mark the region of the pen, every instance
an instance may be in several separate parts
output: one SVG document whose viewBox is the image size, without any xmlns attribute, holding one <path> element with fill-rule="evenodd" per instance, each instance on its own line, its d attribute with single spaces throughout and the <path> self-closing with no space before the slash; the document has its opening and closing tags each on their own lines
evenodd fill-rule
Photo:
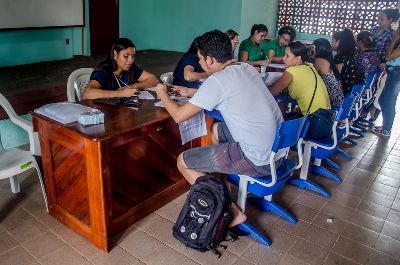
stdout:
<svg viewBox="0 0 400 265">
<path fill-rule="evenodd" d="M 131 87 L 123 81 L 120 79 L 118 80 L 124 85 L 130 88 L 131 90 Z"/>
</svg>

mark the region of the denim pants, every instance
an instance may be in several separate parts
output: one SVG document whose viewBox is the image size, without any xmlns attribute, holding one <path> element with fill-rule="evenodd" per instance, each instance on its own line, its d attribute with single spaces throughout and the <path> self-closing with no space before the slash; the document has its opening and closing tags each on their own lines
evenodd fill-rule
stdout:
<svg viewBox="0 0 400 265">
<path fill-rule="evenodd" d="M 383 90 L 381 94 L 379 99 L 379 103 L 381 107 L 383 118 L 383 126 L 382 126 L 385 131 L 390 132 L 392 128 L 395 116 L 396 105 L 397 97 L 400 91 L 400 66 L 392 67 L 389 66 L 387 73 L 387 79 Z"/>
</svg>

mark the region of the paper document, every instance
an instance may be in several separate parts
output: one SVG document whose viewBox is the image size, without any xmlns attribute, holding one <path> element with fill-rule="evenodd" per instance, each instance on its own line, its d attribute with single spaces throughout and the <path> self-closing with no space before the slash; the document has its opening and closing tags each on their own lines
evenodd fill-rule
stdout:
<svg viewBox="0 0 400 265">
<path fill-rule="evenodd" d="M 285 69 L 285 68 L 284 64 L 268 64 L 267 67 L 276 68 Z"/>
<path fill-rule="evenodd" d="M 193 116 L 187 120 L 182 122 L 178 123 L 182 141 L 182 145 L 192 140 L 205 135 L 207 134 L 205 118 L 204 112 L 202 109 L 202 111 Z"/>
<path fill-rule="evenodd" d="M 151 88 L 144 89 L 144 90 L 156 92 L 156 87 L 149 87 Z"/>
<path fill-rule="evenodd" d="M 266 72 L 264 77 L 264 81 L 267 86 L 269 86 L 275 83 L 283 74 L 282 72 Z"/>
<path fill-rule="evenodd" d="M 140 99 L 145 100 L 143 99 L 150 100 L 154 100 L 155 98 L 150 92 L 146 91 L 140 91 L 139 98 Z"/>
<path fill-rule="evenodd" d="M 69 102 L 61 102 L 57 103 L 53 103 L 45 105 L 35 110 L 35 112 L 57 121 L 63 124 L 67 124 L 73 122 L 78 121 L 80 114 L 91 110 L 91 108 L 85 106 L 80 104 Z"/>
</svg>

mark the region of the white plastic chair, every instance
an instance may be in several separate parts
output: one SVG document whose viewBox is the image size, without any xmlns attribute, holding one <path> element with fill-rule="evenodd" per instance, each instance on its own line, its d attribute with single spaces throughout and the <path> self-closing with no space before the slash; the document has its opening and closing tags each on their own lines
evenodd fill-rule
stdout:
<svg viewBox="0 0 400 265">
<path fill-rule="evenodd" d="M 173 72 L 167 72 L 165 73 L 160 76 L 160 80 L 163 82 L 161 83 L 172 84 L 174 76 L 173 78 Z"/>
<path fill-rule="evenodd" d="M 18 116 L 6 98 L 0 93 L 0 105 L 6 112 L 12 122 L 22 128 L 28 133 L 30 145 L 30 150 L 28 151 L 15 148 L 5 150 L 0 139 L 0 179 L 10 178 L 11 189 L 13 193 L 17 193 L 20 191 L 20 187 L 17 175 L 31 168 L 35 168 L 37 172 L 42 190 L 47 210 L 48 208 L 47 198 L 43 181 L 39 167 L 35 159 L 34 155 L 40 155 L 40 148 L 38 134 L 33 131 L 32 123 Z"/>
<path fill-rule="evenodd" d="M 68 79 L 67 86 L 67 93 L 68 101 L 72 102 L 79 101 L 83 100 L 83 96 L 84 90 L 88 84 L 89 82 L 90 76 L 94 69 L 92 68 L 79 68 L 71 73 Z"/>
</svg>

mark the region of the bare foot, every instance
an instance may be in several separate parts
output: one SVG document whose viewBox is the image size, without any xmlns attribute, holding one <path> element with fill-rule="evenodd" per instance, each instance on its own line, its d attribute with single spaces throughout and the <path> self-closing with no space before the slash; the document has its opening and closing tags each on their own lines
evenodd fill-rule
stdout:
<svg viewBox="0 0 400 265">
<path fill-rule="evenodd" d="M 233 216 L 233 219 L 229 226 L 230 228 L 240 224 L 246 221 L 247 219 L 247 217 L 235 203 L 232 203 L 231 208 Z"/>
</svg>

